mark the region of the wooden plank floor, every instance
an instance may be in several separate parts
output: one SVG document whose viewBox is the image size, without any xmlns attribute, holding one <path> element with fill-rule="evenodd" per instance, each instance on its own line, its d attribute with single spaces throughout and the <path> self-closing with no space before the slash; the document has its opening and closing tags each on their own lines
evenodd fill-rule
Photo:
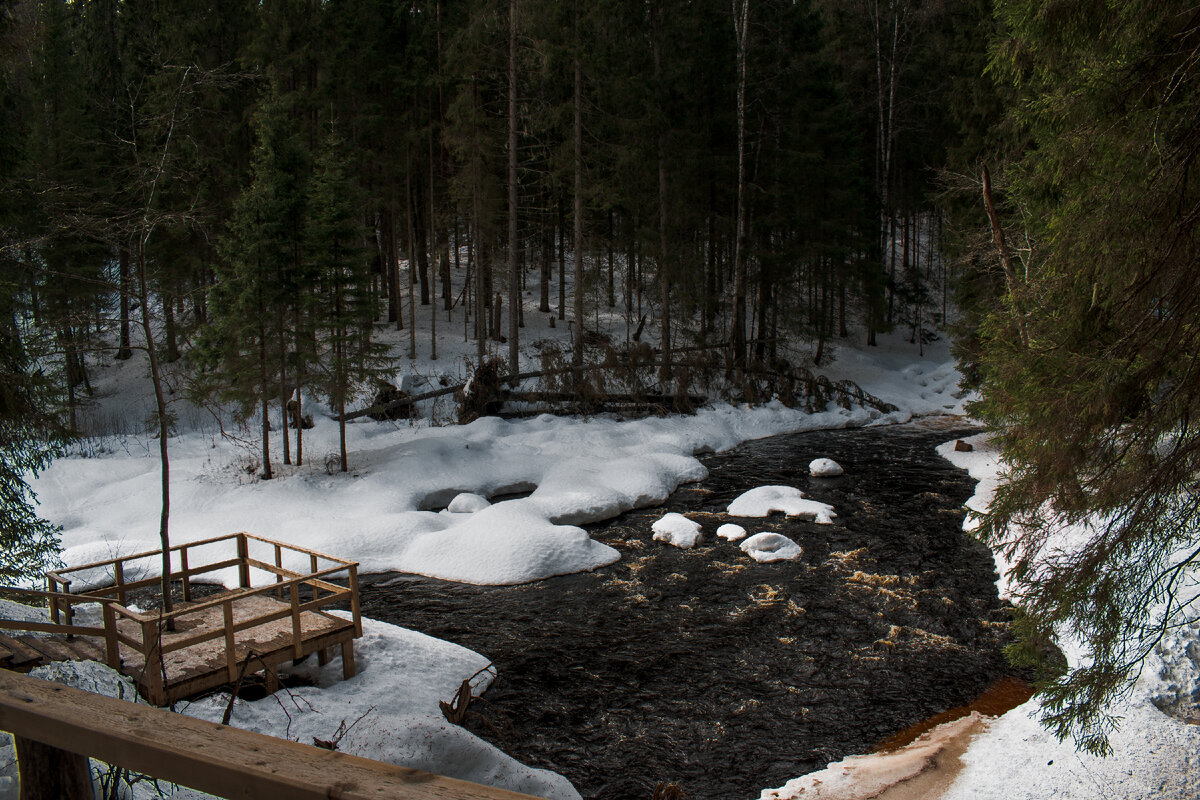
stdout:
<svg viewBox="0 0 1200 800">
<path fill-rule="evenodd" d="M 100 641 L 79 637 L 69 640 L 65 636 L 25 635 L 13 636 L 0 634 L 0 668 L 21 672 L 27 672 L 37 666 L 55 661 L 76 660 L 93 660 L 104 661 L 103 647 Z"/>
<path fill-rule="evenodd" d="M 166 703 L 229 683 L 224 636 L 211 640 L 166 653 L 161 663 L 149 665 L 165 673 Z M 51 661 L 86 660 L 106 661 L 103 640 L 94 638 L 36 635 L 7 636 L 0 633 L 0 668 L 24 672 Z M 235 638 L 235 655 L 239 670 L 248 657 L 253 656 L 245 669 L 246 675 L 267 671 L 268 687 L 273 685 L 273 672 L 280 664 L 293 658 L 292 619 L 287 617 L 239 631 Z M 306 655 L 351 642 L 354 637 L 354 624 L 350 621 L 318 611 L 307 611 L 300 614 L 302 654 Z M 164 646 L 203 632 L 224 630 L 223 608 L 218 605 L 181 617 L 176 631 L 161 631 Z M 289 609 L 289 604 L 263 595 L 241 597 L 233 604 L 235 624 Z M 145 695 L 148 683 L 142 655 L 123 643 L 120 647 L 121 672 L 133 678 Z M 140 640 L 138 625 L 130 620 L 119 620 L 118 627 L 124 635 Z M 177 603 L 174 609 L 182 610 L 193 604 Z M 348 674 L 353 675 L 352 651 Z M 205 602 L 221 598 L 216 596 L 205 598 Z"/>
</svg>

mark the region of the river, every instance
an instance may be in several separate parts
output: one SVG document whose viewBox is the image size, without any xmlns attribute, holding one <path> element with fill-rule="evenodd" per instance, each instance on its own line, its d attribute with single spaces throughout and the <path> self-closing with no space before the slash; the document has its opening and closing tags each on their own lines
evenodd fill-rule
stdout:
<svg viewBox="0 0 1200 800">
<path fill-rule="evenodd" d="M 621 561 L 600 570 L 510 587 L 473 586 L 392 573 L 363 576 L 362 613 L 465 645 L 491 658 L 500 672 L 468 726 L 523 762 L 563 773 L 588 800 L 648 800 L 659 782 L 677 782 L 691 800 L 744 799 L 850 754 L 865 752 L 902 729 L 975 697 L 997 678 L 1013 674 L 1001 652 L 1009 637 L 1008 608 L 997 599 L 993 561 L 987 549 L 962 534 L 963 502 L 973 493 L 973 481 L 933 452 L 936 445 L 973 429 L 944 422 L 787 435 L 747 443 L 732 451 L 704 456 L 708 479 L 681 487 L 663 506 L 633 511 L 589 528 L 592 536 L 620 550 Z M 776 515 L 761 520 L 734 520 L 723 511 L 744 490 L 763 484 L 790 484 L 837 510 L 833 526 Z M 788 536 L 804 548 L 797 561 L 759 564 L 713 533 L 726 520 Z M 667 510 L 685 513 L 704 525 L 705 539 L 693 550 L 683 550 L 652 541 L 650 525 Z M 828 480 L 809 477 L 806 465 L 816 457 L 831 457 L 845 468 L 845 476 Z"/>
</svg>

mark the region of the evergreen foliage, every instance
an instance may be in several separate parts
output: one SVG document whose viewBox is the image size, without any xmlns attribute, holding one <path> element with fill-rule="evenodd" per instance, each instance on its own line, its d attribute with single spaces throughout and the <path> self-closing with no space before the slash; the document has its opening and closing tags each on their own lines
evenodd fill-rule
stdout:
<svg viewBox="0 0 1200 800">
<path fill-rule="evenodd" d="M 377 298 L 372 289 L 370 264 L 366 247 L 367 231 L 361 221 L 361 202 L 359 194 L 348 174 L 345 148 L 332 126 L 317 157 L 308 199 L 311 212 L 306 231 L 306 255 L 311 261 L 324 311 L 314 319 L 317 348 L 315 387 L 328 399 L 330 407 L 342 416 L 357 385 L 371 385 L 383 377 L 390 362 L 385 348 L 372 341 L 373 324 L 379 313 Z M 345 424 L 343 420 L 340 424 L 340 470 L 348 471 Z"/>
<path fill-rule="evenodd" d="M 0 381 L 0 585 L 38 585 L 45 571 L 59 565 L 59 528 L 38 517 L 35 510 L 36 498 L 26 482 L 27 475 L 42 470 L 61 449 L 67 434 L 55 420 L 56 399 L 47 376 L 30 361 L 14 319 L 11 286 L 4 281 L 0 286 Z"/>
<path fill-rule="evenodd" d="M 263 475 L 271 478 L 269 404 L 280 395 L 284 404 L 292 392 L 279 390 L 287 382 L 288 352 L 308 352 L 302 347 L 294 325 L 295 315 L 309 299 L 313 288 L 302 268 L 308 155 L 276 90 L 266 96 L 254 119 L 258 141 L 253 154 L 251 183 L 235 202 L 228 235 L 223 244 L 224 258 L 216 264 L 216 281 L 211 294 L 211 322 L 202 335 L 196 353 L 204 378 L 196 384 L 202 393 L 235 403 L 246 420 L 261 411 Z"/>
<path fill-rule="evenodd" d="M 485 364 L 531 313 L 554 314 L 577 332 L 575 360 L 595 357 L 592 332 L 603 312 L 624 316 L 627 345 L 644 333 L 659 345 L 663 381 L 680 354 L 708 349 L 756 370 L 787 369 L 786 358 L 825 358 L 825 343 L 901 323 L 923 328 L 923 304 L 934 276 L 935 214 L 925 191 L 954 138 L 939 93 L 954 72 L 940 58 L 964 20 L 972 27 L 987 13 L 983 1 L 747 0 L 741 36 L 728 0 L 597 0 L 575 3 L 521 0 L 511 48 L 508 4 L 501 0 L 313 3 L 288 0 L 153 3 L 146 0 L 0 0 L 0 238 L 7 275 L 40 334 L 55 339 L 61 356 L 46 374 L 66 395 L 67 419 L 86 403 L 89 367 L 110 354 L 128 359 L 139 344 L 152 364 L 159 416 L 168 432 L 162 365 L 190 352 L 191 359 L 165 372 L 193 374 L 198 392 L 261 422 L 263 474 L 272 475 L 271 431 L 283 427 L 283 462 L 291 460 L 288 401 L 310 392 L 340 408 L 370 386 L 381 367 L 372 327 L 382 321 L 410 328 L 409 355 L 433 355 L 436 337 L 417 339 L 413 314 L 461 325 Z M 871 12 L 905 23 L 885 110 Z M 879 170 L 881 124 L 894 151 L 885 176 Z M 901 244 L 920 223 L 923 259 Z M 515 227 L 508 228 L 504 194 L 515 187 Z M 509 56 L 515 57 L 517 91 L 510 108 Z M 465 290 L 457 299 L 449 291 L 454 267 Z M 166 528 L 166 438 L 164 434 L 164 536 Z"/>
<path fill-rule="evenodd" d="M 1200 343 L 1200 224 L 1197 156 L 1200 152 L 1200 16 L 1194 9 L 1154 2 L 1004 0 L 995 4 L 999 27 L 990 68 L 1009 104 L 1006 133 L 1010 155 L 997 170 L 993 193 L 1014 267 L 1005 275 L 992 233 L 974 256 L 992 275 L 974 285 L 993 287 L 976 306 L 980 340 L 971 355 L 983 398 L 972 410 L 996 429 L 1009 467 L 981 531 L 1017 565 L 1014 574 L 1029 625 L 1039 632 L 1067 629 L 1087 643 L 1088 660 L 1045 687 L 1046 724 L 1060 737 L 1072 735 L 1083 749 L 1103 753 L 1114 724 L 1104 705 L 1127 688 L 1167 628 L 1199 617 L 1190 597 L 1200 551 L 1200 501 L 1195 482 L 1200 470 L 1200 377 L 1193 366 Z"/>
</svg>

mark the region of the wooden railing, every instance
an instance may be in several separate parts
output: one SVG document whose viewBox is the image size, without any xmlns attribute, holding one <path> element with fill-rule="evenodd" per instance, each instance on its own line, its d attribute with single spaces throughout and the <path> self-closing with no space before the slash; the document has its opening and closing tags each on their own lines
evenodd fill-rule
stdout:
<svg viewBox="0 0 1200 800">
<path fill-rule="evenodd" d="M 162 695 L 162 671 L 148 666 L 160 663 L 164 654 L 224 637 L 227 673 L 230 681 L 237 679 L 236 634 L 244 630 L 290 617 L 292 622 L 294 658 L 302 657 L 301 614 L 340 604 L 350 607 L 355 638 L 362 635 L 358 590 L 357 563 L 243 532 L 172 546 L 170 582 L 181 584 L 184 605 L 168 613 L 132 611 L 127 605 L 131 591 L 162 585 L 160 576 L 137 578 L 137 562 L 161 558 L 161 551 L 148 551 L 46 573 L 48 591 L 4 590 L 16 596 L 48 602 L 51 623 L 38 623 L 0 620 L 0 628 L 37 631 L 103 638 L 108 665 L 119 669 L 121 644 L 137 652 L 143 660 L 148 691 L 152 697 Z M 197 576 L 237 568 L 239 589 L 206 601 L 192 602 L 194 581 Z M 224 628 L 210 628 L 189 636 L 176 636 L 164 643 L 163 632 L 187 627 L 181 624 L 186 618 L 219 606 L 223 609 Z M 234 607 L 256 596 L 270 596 L 287 601 L 287 608 L 235 620 Z M 102 628 L 74 624 L 75 605 L 95 602 L 102 603 Z M 268 581 L 257 587 L 251 585 L 252 569 L 268 574 Z M 71 592 L 72 583 L 85 583 L 88 588 L 79 592 Z M 206 555 L 209 560 L 197 564 L 197 555 Z M 345 586 L 332 582 L 339 578 L 346 580 Z"/>
<path fill-rule="evenodd" d="M 22 782 L 21 797 L 90 797 L 87 756 L 222 797 L 288 798 L 292 800 L 321 800 L 325 798 L 416 800 L 534 800 L 530 796 L 293 742 L 135 704 L 0 670 L 0 729 L 15 735 Z"/>
</svg>

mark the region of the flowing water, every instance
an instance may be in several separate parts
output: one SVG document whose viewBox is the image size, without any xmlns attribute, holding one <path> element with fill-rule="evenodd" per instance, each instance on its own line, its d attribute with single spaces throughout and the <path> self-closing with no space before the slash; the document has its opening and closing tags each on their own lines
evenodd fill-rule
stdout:
<svg viewBox="0 0 1200 800">
<path fill-rule="evenodd" d="M 692 800 L 744 799 L 850 754 L 865 752 L 909 726 L 975 698 L 996 680 L 1012 673 L 1001 652 L 1009 634 L 1007 609 L 996 597 L 993 561 L 986 548 L 962 535 L 963 503 L 973 491 L 973 481 L 933 452 L 938 443 L 972 432 L 967 428 L 925 424 L 778 436 L 703 458 L 710 477 L 679 489 L 662 507 L 634 511 L 590 528 L 592 536 L 620 550 L 621 560 L 608 568 L 511 587 L 479 587 L 391 573 L 364 577 L 362 584 L 363 613 L 462 644 L 493 659 L 500 674 L 475 708 L 483 714 L 467 725 L 523 762 L 563 773 L 590 800 L 649 799 L 659 782 L 677 782 Z M 777 515 L 755 521 L 729 518 L 723 510 L 741 491 L 763 484 L 788 484 L 836 508 L 833 526 Z M 713 533 L 726 520 L 786 535 L 804 547 L 798 561 L 759 564 Z M 667 511 L 681 511 L 704 525 L 705 539 L 693 550 L 683 550 L 651 541 L 651 523 Z M 846 474 L 836 479 L 809 478 L 806 465 L 818 456 L 842 463 Z"/>
</svg>

